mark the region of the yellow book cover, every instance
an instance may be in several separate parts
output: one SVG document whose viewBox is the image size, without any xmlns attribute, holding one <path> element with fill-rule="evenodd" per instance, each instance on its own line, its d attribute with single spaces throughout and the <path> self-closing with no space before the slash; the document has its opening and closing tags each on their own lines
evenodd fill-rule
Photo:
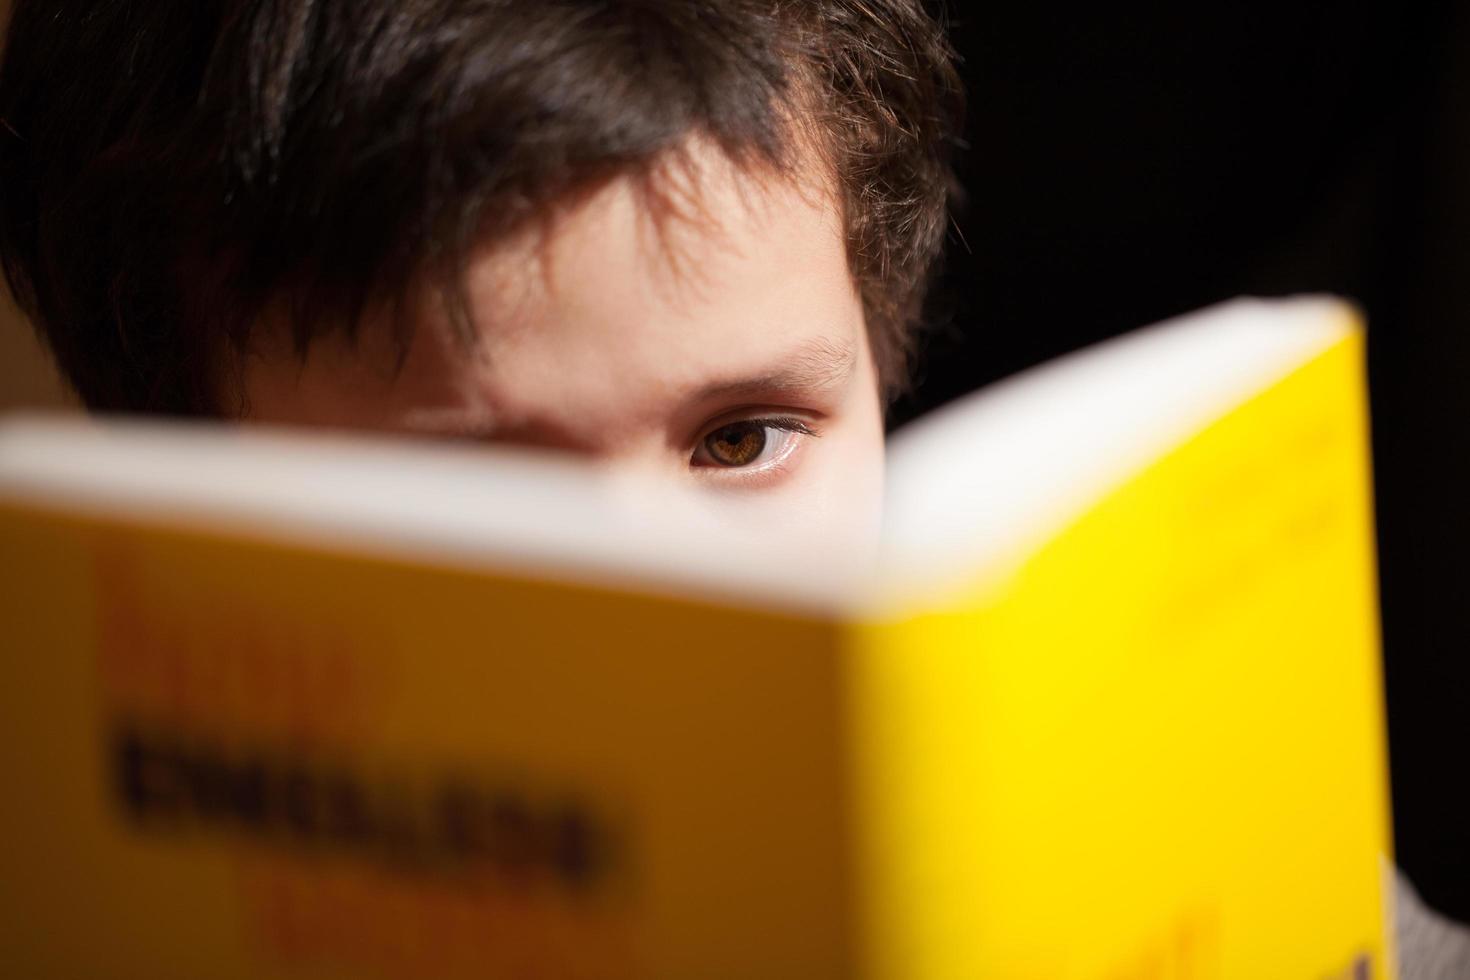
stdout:
<svg viewBox="0 0 1470 980">
<path fill-rule="evenodd" d="M 873 573 L 847 555 L 713 551 L 672 514 L 647 514 L 577 466 L 511 451 L 466 452 L 337 438 L 112 420 L 0 422 L 0 757 L 8 788 L 0 816 L 0 972 L 25 977 L 406 978 L 820 977 L 1129 980 L 1354 980 L 1394 976 L 1385 881 L 1390 835 L 1377 637 L 1361 328 L 1351 310 L 1330 299 L 1236 302 L 1118 339 L 977 394 L 898 435 L 891 445 L 888 517 Z"/>
</svg>

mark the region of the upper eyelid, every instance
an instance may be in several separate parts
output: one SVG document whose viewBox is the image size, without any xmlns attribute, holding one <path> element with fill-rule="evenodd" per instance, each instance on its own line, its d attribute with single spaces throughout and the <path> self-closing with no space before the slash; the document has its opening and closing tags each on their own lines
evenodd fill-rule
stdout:
<svg viewBox="0 0 1470 980">
<path fill-rule="evenodd" d="M 719 429 L 731 425 L 749 422 L 766 424 L 771 427 L 816 437 L 820 436 L 821 419 L 810 411 L 751 406 L 743 408 L 737 408 L 721 413 L 705 423 L 696 430 L 692 443 L 697 443 Z"/>
<path fill-rule="evenodd" d="M 802 420 L 788 415 L 781 415 L 759 416 L 738 419 L 712 427 L 709 432 L 717 431 L 725 426 L 746 423 L 755 423 L 762 424 L 767 427 L 804 435 L 818 436 L 819 434 L 813 427 Z"/>
</svg>

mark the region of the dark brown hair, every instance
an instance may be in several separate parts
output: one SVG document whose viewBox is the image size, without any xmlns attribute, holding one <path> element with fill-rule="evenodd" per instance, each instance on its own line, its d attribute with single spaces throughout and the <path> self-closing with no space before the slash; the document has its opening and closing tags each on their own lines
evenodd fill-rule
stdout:
<svg viewBox="0 0 1470 980">
<path fill-rule="evenodd" d="M 885 388 L 899 385 L 930 268 L 944 238 L 952 179 L 948 159 L 962 99 L 944 33 L 919 0 L 150 0 L 16 0 L 0 80 L 0 260 L 13 291 L 85 402 L 95 409 L 201 414 L 220 413 L 212 379 L 221 352 L 244 350 L 250 329 L 267 308 L 288 310 L 299 349 L 324 330 L 355 327 L 368 309 L 398 303 L 423 281 L 454 290 L 469 249 L 508 233 L 566 196 L 617 174 L 646 174 L 695 136 L 711 140 L 741 166 L 788 167 L 805 132 L 831 171 L 847 222 L 849 255 Z"/>
</svg>

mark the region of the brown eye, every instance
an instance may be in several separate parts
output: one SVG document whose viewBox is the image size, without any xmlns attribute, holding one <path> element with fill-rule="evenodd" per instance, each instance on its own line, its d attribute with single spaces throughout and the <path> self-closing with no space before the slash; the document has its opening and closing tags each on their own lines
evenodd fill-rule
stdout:
<svg viewBox="0 0 1470 980">
<path fill-rule="evenodd" d="M 697 439 L 690 461 L 691 466 L 722 470 L 740 470 L 750 473 L 765 470 L 769 465 L 787 458 L 803 439 L 819 435 L 806 421 L 790 416 L 767 416 L 746 418 L 719 426 Z"/>
<path fill-rule="evenodd" d="M 761 456 L 767 446 L 767 426 L 756 421 L 743 421 L 724 426 L 710 433 L 702 442 L 709 457 L 717 466 L 738 467 L 749 465 Z"/>
</svg>

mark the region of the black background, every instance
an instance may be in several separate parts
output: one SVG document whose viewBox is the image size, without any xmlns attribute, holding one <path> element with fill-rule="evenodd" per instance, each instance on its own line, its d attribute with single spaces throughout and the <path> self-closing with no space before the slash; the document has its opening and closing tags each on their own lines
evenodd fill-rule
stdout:
<svg viewBox="0 0 1470 980">
<path fill-rule="evenodd" d="M 1470 408 L 1470 4 L 1236 2 L 1218 9 L 1178 3 L 1172 13 L 1104 5 L 991 4 L 952 0 L 949 11 L 972 103 L 961 176 L 969 199 L 958 220 L 915 395 L 897 405 L 895 423 L 991 380 L 1115 333 L 1236 295 L 1328 291 L 1354 298 L 1367 312 L 1397 858 L 1428 901 L 1443 911 L 1470 921 L 1470 813 L 1460 801 L 1470 768 L 1470 499 L 1463 476 Z"/>
</svg>

